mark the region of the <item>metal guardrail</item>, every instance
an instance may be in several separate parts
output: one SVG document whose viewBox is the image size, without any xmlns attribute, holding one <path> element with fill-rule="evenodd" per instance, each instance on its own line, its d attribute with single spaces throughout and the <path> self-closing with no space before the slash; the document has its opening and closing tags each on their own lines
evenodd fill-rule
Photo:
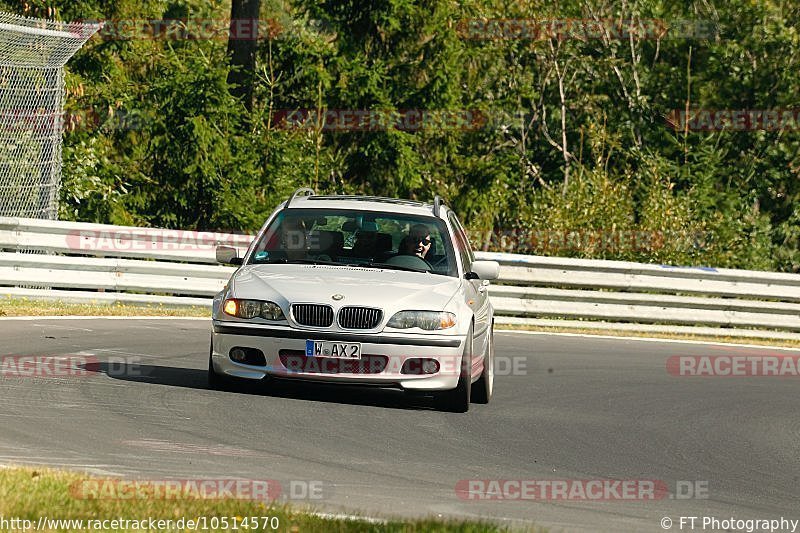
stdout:
<svg viewBox="0 0 800 533">
<path fill-rule="evenodd" d="M 495 260 L 501 263 L 501 279 L 489 289 L 498 316 L 530 318 L 553 317 L 624 322 L 759 328 L 800 331 L 800 275 L 728 269 L 679 267 L 628 262 L 592 260 L 478 252 L 477 258 Z M 219 243 L 246 249 L 253 237 L 248 235 L 183 231 L 0 217 L 0 294 L 85 301 L 98 301 L 179 305 L 210 305 L 210 297 L 223 288 L 234 268 L 215 265 L 215 245 Z M 26 287 L 47 286 L 47 290 Z"/>
</svg>

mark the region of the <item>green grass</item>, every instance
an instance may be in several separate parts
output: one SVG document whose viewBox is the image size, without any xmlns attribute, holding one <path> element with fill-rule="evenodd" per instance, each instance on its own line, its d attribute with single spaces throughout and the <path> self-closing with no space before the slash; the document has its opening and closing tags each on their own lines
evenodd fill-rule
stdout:
<svg viewBox="0 0 800 533">
<path fill-rule="evenodd" d="M 15 518 L 31 520 L 35 526 L 40 518 L 86 520 L 123 518 L 128 520 L 197 518 L 228 517 L 230 523 L 235 518 L 240 522 L 245 517 L 276 517 L 279 524 L 277 531 L 294 533 L 317 532 L 402 532 L 406 533 L 438 532 L 480 533 L 510 531 L 488 523 L 429 519 L 403 521 L 391 520 L 385 521 L 325 518 L 283 505 L 271 505 L 249 500 L 216 500 L 196 498 L 171 499 L 155 498 L 121 499 L 78 499 L 69 488 L 90 478 L 86 475 L 73 472 L 24 467 L 20 468 L 0 468 L 0 518 Z M 216 528 L 211 531 L 234 531 L 231 524 L 228 529 Z M 47 531 L 80 531 L 77 529 L 50 529 Z M 10 527 L 0 527 L 0 531 L 12 531 Z M 270 528 L 260 529 L 261 519 L 258 531 L 274 531 Z M 118 531 L 128 531 L 136 529 L 114 529 Z M 238 531 L 249 531 L 240 526 Z"/>
<path fill-rule="evenodd" d="M 25 298 L 4 298 L 0 290 L 0 317 L 29 316 L 166 316 L 189 317 L 210 317 L 211 312 L 210 308 L 200 307 L 173 307 L 161 305 L 150 305 L 110 304 L 102 302 L 81 304 Z"/>
</svg>

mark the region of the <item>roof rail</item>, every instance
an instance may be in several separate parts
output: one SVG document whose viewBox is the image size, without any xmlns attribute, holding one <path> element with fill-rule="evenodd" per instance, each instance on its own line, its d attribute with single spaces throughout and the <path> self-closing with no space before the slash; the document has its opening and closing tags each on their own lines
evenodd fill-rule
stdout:
<svg viewBox="0 0 800 533">
<path fill-rule="evenodd" d="M 440 215 L 440 208 L 442 203 L 442 199 L 439 195 L 435 195 L 434 202 L 434 208 L 433 210 L 434 216 L 438 218 Z"/>
<path fill-rule="evenodd" d="M 287 201 L 285 205 L 284 204 L 284 209 L 289 208 L 291 201 L 298 197 L 302 193 L 309 193 L 303 196 L 307 196 L 316 195 L 315 191 L 311 188 L 300 188 L 295 191 Z"/>
</svg>

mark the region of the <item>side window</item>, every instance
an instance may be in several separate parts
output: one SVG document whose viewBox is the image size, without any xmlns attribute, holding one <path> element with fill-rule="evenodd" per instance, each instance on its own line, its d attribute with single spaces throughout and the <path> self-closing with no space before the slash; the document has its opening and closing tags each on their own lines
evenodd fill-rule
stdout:
<svg viewBox="0 0 800 533">
<path fill-rule="evenodd" d="M 465 272 L 469 272 L 474 257 L 467 238 L 457 218 L 453 212 L 450 212 L 449 216 L 449 220 L 454 231 L 454 241 L 457 251 L 461 258 Z"/>
</svg>

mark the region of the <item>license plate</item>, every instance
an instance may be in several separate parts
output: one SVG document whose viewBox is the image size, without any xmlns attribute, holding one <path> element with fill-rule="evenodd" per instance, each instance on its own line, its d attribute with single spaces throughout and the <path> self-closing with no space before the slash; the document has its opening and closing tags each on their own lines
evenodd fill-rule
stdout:
<svg viewBox="0 0 800 533">
<path fill-rule="evenodd" d="M 347 343 L 324 341 L 306 340 L 306 357 L 322 357 L 346 359 L 352 359 L 356 360 L 361 359 L 361 343 Z"/>
</svg>

